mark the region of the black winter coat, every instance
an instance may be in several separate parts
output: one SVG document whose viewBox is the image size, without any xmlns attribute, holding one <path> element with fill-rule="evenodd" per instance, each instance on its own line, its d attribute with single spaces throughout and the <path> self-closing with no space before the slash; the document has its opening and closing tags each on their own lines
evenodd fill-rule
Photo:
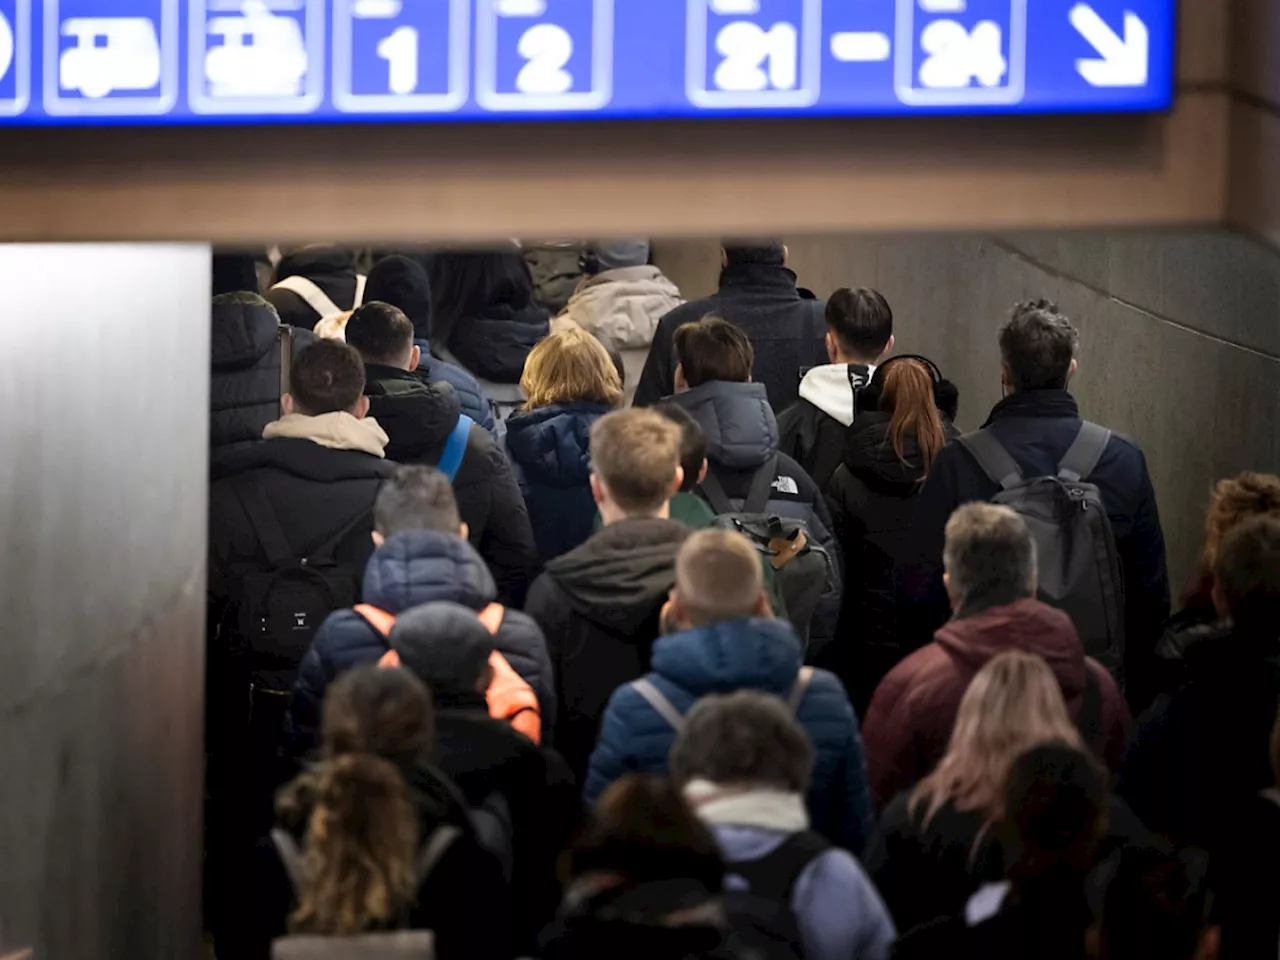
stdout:
<svg viewBox="0 0 1280 960">
<path fill-rule="evenodd" d="M 824 303 L 803 297 L 797 287 L 795 272 L 781 266 L 737 264 L 723 270 L 717 294 L 679 306 L 662 318 L 655 332 L 652 347 L 635 393 L 635 406 L 649 406 L 674 393 L 674 374 L 678 361 L 674 354 L 673 335 L 679 327 L 713 314 L 732 323 L 748 336 L 755 350 L 753 381 L 764 385 L 773 411 L 784 411 L 797 400 L 802 373 L 807 367 L 826 363 Z"/>
<path fill-rule="evenodd" d="M 212 358 L 210 448 L 215 455 L 222 449 L 259 441 L 267 424 L 279 418 L 281 410 L 280 370 L 277 332 L 281 322 L 269 306 L 231 303 L 215 303 L 211 315 L 211 354 Z M 293 357 L 316 340 L 313 334 L 298 329 L 293 336 Z"/>
<path fill-rule="evenodd" d="M 779 451 L 778 425 L 760 383 L 710 382 L 672 397 L 672 401 L 687 411 L 700 424 L 707 443 L 707 458 L 727 497 L 736 503 L 747 498 L 755 474 L 775 455 L 778 462 L 767 508 L 769 514 L 805 521 L 811 534 L 830 554 L 839 578 L 840 557 L 826 500 L 812 479 L 794 460 Z M 835 651 L 833 645 L 840 606 L 839 590 L 821 597 L 809 630 L 809 663 L 826 668 Z"/>
<path fill-rule="evenodd" d="M 652 645 L 660 632 L 660 613 L 675 580 L 675 557 L 690 531 L 678 522 L 659 519 L 622 520 L 605 528 L 577 548 L 551 562 L 531 588 L 526 609 L 542 629 L 548 643 L 556 682 L 558 720 L 553 746 L 564 757 L 578 782 L 583 783 L 608 698 L 618 686 L 642 677 L 649 669 Z"/>
<path fill-rule="evenodd" d="M 924 475 L 924 461 L 914 438 L 904 438 L 904 459 L 899 459 L 889 438 L 890 414 L 878 412 L 862 413 L 841 439 L 842 458 L 827 490 L 835 534 L 843 552 L 845 589 L 837 634 L 843 643 L 833 670 L 843 679 L 859 714 L 863 714 L 878 683 L 913 648 L 902 643 L 898 629 L 894 570 L 906 558 L 907 536 Z"/>
<path fill-rule="evenodd" d="M 1269 739 L 1280 702 L 1280 639 L 1274 631 L 1268 635 L 1249 635 L 1239 631 L 1197 644 L 1186 652 L 1190 683 L 1171 696 L 1161 696 L 1137 722 L 1120 771 L 1117 791 L 1152 830 L 1179 843 L 1198 845 L 1212 854 L 1232 826 L 1234 817 L 1260 790 L 1275 785 L 1269 762 Z"/>
<path fill-rule="evenodd" d="M 557 858 L 581 820 L 582 804 L 577 785 L 563 759 L 552 750 L 537 746 L 506 724 L 489 718 L 484 696 L 477 692 L 453 693 L 438 690 L 434 691 L 436 743 L 432 761 L 461 789 L 471 807 L 481 808 L 489 796 L 501 795 L 510 811 L 513 843 L 512 894 L 517 953 L 532 952 L 539 932 L 554 916 L 560 893 L 556 873 Z"/>
<path fill-rule="evenodd" d="M 275 274 L 275 283 L 293 276 L 301 276 L 315 283 L 341 311 L 353 309 L 357 285 L 357 272 L 351 251 L 333 247 L 320 247 L 300 250 L 283 258 L 278 265 Z M 272 288 L 264 296 L 277 310 L 282 322 L 310 331 L 322 317 L 305 301 L 292 291 Z"/>
<path fill-rule="evenodd" d="M 1151 686 L 1152 662 L 1161 627 L 1169 615 L 1170 595 L 1163 534 L 1145 456 L 1134 442 L 1119 434 L 1114 435 L 1089 481 L 1099 488 L 1116 540 L 1125 579 L 1125 676 L 1130 704 L 1148 703 L 1143 693 Z M 905 625 L 907 642 L 917 646 L 929 642 L 934 632 L 951 615 L 942 581 L 942 553 L 946 521 L 958 506 L 968 502 L 990 500 L 999 490 L 964 446 L 952 443 L 940 453 L 918 500 L 910 532 L 909 560 L 903 569 L 900 583 L 912 622 Z M 1040 390 L 1012 394 L 994 407 L 986 424 L 1018 463 L 1026 478 L 1057 474 L 1058 465 L 1078 434 L 1082 422 L 1076 401 L 1066 390 Z"/>
<path fill-rule="evenodd" d="M 447 346 L 453 357 L 468 372 L 481 379 L 502 384 L 518 384 L 521 378 L 526 358 L 534 346 L 549 333 L 550 315 L 545 309 L 532 303 L 520 308 L 504 303 L 490 305 L 480 316 L 460 318 L 448 334 Z"/>
<path fill-rule="evenodd" d="M 540 568 L 528 512 L 510 463 L 488 431 L 477 425 L 470 428 L 467 446 L 453 484 L 462 520 L 469 527 L 469 539 L 489 566 L 498 587 L 498 602 L 517 608 L 523 605 L 529 584 Z M 412 373 L 385 366 L 368 363 L 365 393 L 370 396 L 370 413 L 391 438 L 386 450 L 388 459 L 401 463 L 437 465 L 460 414 L 460 400 L 448 383 L 428 384 Z"/>
</svg>

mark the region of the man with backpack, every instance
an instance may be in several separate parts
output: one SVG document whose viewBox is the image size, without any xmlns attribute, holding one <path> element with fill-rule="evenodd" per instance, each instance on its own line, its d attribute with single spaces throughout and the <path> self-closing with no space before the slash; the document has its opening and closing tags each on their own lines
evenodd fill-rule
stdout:
<svg viewBox="0 0 1280 960">
<path fill-rule="evenodd" d="M 840 680 L 827 671 L 803 666 L 800 646 L 790 623 L 771 617 L 757 554 L 746 538 L 732 531 L 709 529 L 692 534 L 681 549 L 676 562 L 676 583 L 663 619 L 668 632 L 653 644 L 651 671 L 639 680 L 619 687 L 610 698 L 585 785 L 584 795 L 591 801 L 628 771 L 659 773 L 667 771 L 670 748 L 684 724 L 684 714 L 703 696 L 751 689 L 783 698 L 813 743 L 817 761 L 806 801 L 813 829 L 835 844 L 860 854 L 870 833 L 873 812 L 857 719 Z"/>
<path fill-rule="evenodd" d="M 510 462 L 491 434 L 462 412 L 456 391 L 447 383 L 428 383 L 416 374 L 422 352 L 414 340 L 414 325 L 403 311 L 383 302 L 369 302 L 355 311 L 346 325 L 346 342 L 360 353 L 366 368 L 365 394 L 369 397 L 370 413 L 388 434 L 387 457 L 397 463 L 434 465 L 452 481 L 462 521 L 468 526 L 470 541 L 487 563 L 498 586 L 498 600 L 504 604 L 519 607 L 538 568 L 538 556 L 526 506 Z"/>
<path fill-rule="evenodd" d="M 495 852 L 509 865 L 518 952 L 533 952 L 540 929 L 552 920 L 559 900 L 555 861 L 578 825 L 583 810 L 577 786 L 563 759 L 550 749 L 540 747 L 491 715 L 484 696 L 492 682 L 493 635 L 472 610 L 450 603 L 430 603 L 411 609 L 398 619 L 388 639 L 400 663 L 428 686 L 435 708 L 435 746 L 432 763 L 457 785 L 475 814 L 482 843 L 494 832 L 487 824 L 506 828 L 507 849 Z"/>
<path fill-rule="evenodd" d="M 1154 647 L 1170 610 L 1164 539 L 1144 454 L 1132 440 L 1083 421 L 1067 385 L 1077 370 L 1078 331 L 1052 302 L 1034 301 L 1020 305 L 999 333 L 1003 395 L 980 432 L 944 449 L 935 462 L 920 497 L 912 523 L 908 564 L 902 569 L 900 586 L 909 616 L 907 641 L 922 644 L 948 615 L 941 577 L 944 528 L 956 506 L 979 499 L 1008 504 L 1030 521 L 1039 551 L 1041 597 L 1070 612 L 1088 652 L 1102 661 L 1125 686 L 1130 703 L 1139 707 L 1147 701 Z"/>
<path fill-rule="evenodd" d="M 688 713 L 670 753 L 671 774 L 696 814 L 713 832 L 727 863 L 727 887 L 774 904 L 793 916 L 806 960 L 885 960 L 897 933 L 884 903 L 855 857 L 810 830 L 805 800 L 814 767 L 814 750 L 807 734 L 783 700 L 754 690 L 705 696 Z"/>
<path fill-rule="evenodd" d="M 786 614 L 807 649 L 805 661 L 823 667 L 834 651 L 823 651 L 834 640 L 843 584 L 828 505 L 817 485 L 793 459 L 780 451 L 778 426 L 763 386 L 750 380 L 755 350 L 746 335 L 725 320 L 710 317 L 677 329 L 674 342 L 677 359 L 675 404 L 687 411 L 700 426 L 706 439 L 708 470 L 698 491 L 719 517 L 718 525 L 744 533 L 767 558 L 777 572 L 778 587 L 786 602 Z"/>
<path fill-rule="evenodd" d="M 285 755 L 298 762 L 316 746 L 323 698 L 330 683 L 340 674 L 361 664 L 378 662 L 390 649 L 387 637 L 398 615 L 411 608 L 429 602 L 450 601 L 483 615 L 491 625 L 495 649 L 537 696 L 542 730 L 553 726 L 555 706 L 551 667 L 543 634 L 528 616 L 494 603 L 498 591 L 487 566 L 467 541 L 467 526 L 461 522 L 452 488 L 445 474 L 429 466 L 400 466 L 378 493 L 374 517 L 373 542 L 378 546 L 365 571 L 362 606 L 333 612 L 324 622 L 302 661 L 284 725 Z"/>
<path fill-rule="evenodd" d="M 1070 712 L 1086 743 L 1115 771 L 1122 756 L 1130 715 L 1116 684 L 1101 664 L 1086 657 L 1072 620 L 1063 612 L 1036 599 L 1037 578 L 1036 545 L 1027 523 L 1009 507 L 972 502 L 958 509 L 947 524 L 944 578 L 954 613 L 952 619 L 936 633 L 935 641 L 915 651 L 890 671 L 875 691 L 864 724 L 868 768 L 876 801 L 882 807 L 933 769 L 945 754 L 963 695 L 977 672 L 996 655 L 1012 648 L 1042 657 L 1055 674 Z"/>
</svg>

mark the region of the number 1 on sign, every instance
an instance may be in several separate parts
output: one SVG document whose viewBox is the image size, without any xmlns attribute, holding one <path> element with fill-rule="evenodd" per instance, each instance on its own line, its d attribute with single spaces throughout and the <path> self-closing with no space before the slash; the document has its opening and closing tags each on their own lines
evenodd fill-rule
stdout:
<svg viewBox="0 0 1280 960">
<path fill-rule="evenodd" d="M 419 83 L 419 32 L 415 27 L 401 26 L 388 36 L 379 42 L 376 48 L 378 56 L 387 61 L 389 68 L 389 91 L 397 95 L 407 95 L 416 91 Z"/>
<path fill-rule="evenodd" d="M 750 21 L 739 21 L 726 25 L 716 37 L 716 49 L 724 58 L 713 74 L 715 86 L 720 90 L 750 92 L 768 90 L 794 90 L 798 83 L 798 31 L 794 25 L 784 22 L 777 23 L 768 31 Z M 763 68 L 767 62 L 768 72 Z"/>
</svg>

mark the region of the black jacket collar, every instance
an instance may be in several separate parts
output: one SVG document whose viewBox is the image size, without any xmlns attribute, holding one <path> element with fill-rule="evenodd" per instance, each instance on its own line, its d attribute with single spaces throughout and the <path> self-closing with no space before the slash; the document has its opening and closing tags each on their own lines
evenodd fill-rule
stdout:
<svg viewBox="0 0 1280 960">
<path fill-rule="evenodd" d="M 738 288 L 768 289 L 780 291 L 790 291 L 798 300 L 797 275 L 786 266 L 754 264 L 731 264 L 722 270 L 720 278 L 720 291 L 725 292 Z"/>
<path fill-rule="evenodd" d="M 1079 419 L 1079 407 L 1073 396 L 1066 389 L 1044 389 L 1046 390 L 1023 391 L 1009 395 L 996 404 L 984 426 L 989 426 L 996 421 L 1006 419 L 1029 418 L 1066 418 Z"/>
</svg>

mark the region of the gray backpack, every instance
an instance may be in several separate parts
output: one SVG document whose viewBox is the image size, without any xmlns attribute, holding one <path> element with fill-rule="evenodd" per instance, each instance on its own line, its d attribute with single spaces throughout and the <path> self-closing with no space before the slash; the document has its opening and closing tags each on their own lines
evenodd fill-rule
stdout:
<svg viewBox="0 0 1280 960">
<path fill-rule="evenodd" d="M 772 569 L 786 609 L 786 619 L 791 622 L 804 650 L 808 651 L 811 625 L 820 603 L 825 597 L 837 609 L 842 586 L 832 557 L 813 535 L 804 520 L 767 513 L 773 484 L 777 475 L 777 456 L 764 463 L 753 477 L 747 497 L 738 505 L 728 498 L 713 468 L 708 470 L 702 489 L 711 507 L 717 513 L 716 526 L 743 534 Z"/>
<path fill-rule="evenodd" d="M 429 930 L 395 929 L 349 936 L 290 935 L 274 940 L 271 950 L 272 960 L 434 960 L 434 934 Z M 445 825 L 436 829 L 419 852 L 415 865 L 418 888 L 422 885 L 462 832 L 458 827 Z M 270 838 L 278 853 L 296 897 L 300 896 L 305 884 L 302 853 L 293 837 L 287 831 L 277 828 L 271 831 Z"/>
<path fill-rule="evenodd" d="M 1120 683 L 1123 679 L 1124 639 L 1124 593 L 1122 569 L 1114 535 L 1097 486 L 1088 481 L 1110 441 L 1111 431 L 1086 421 L 1058 467 L 1057 475 L 1025 479 L 1016 462 L 988 428 L 959 439 L 1000 490 L 991 501 L 1015 510 L 1028 524 L 1037 547 L 1039 598 L 1071 615 L 1087 655 L 1101 662 Z"/>
</svg>

